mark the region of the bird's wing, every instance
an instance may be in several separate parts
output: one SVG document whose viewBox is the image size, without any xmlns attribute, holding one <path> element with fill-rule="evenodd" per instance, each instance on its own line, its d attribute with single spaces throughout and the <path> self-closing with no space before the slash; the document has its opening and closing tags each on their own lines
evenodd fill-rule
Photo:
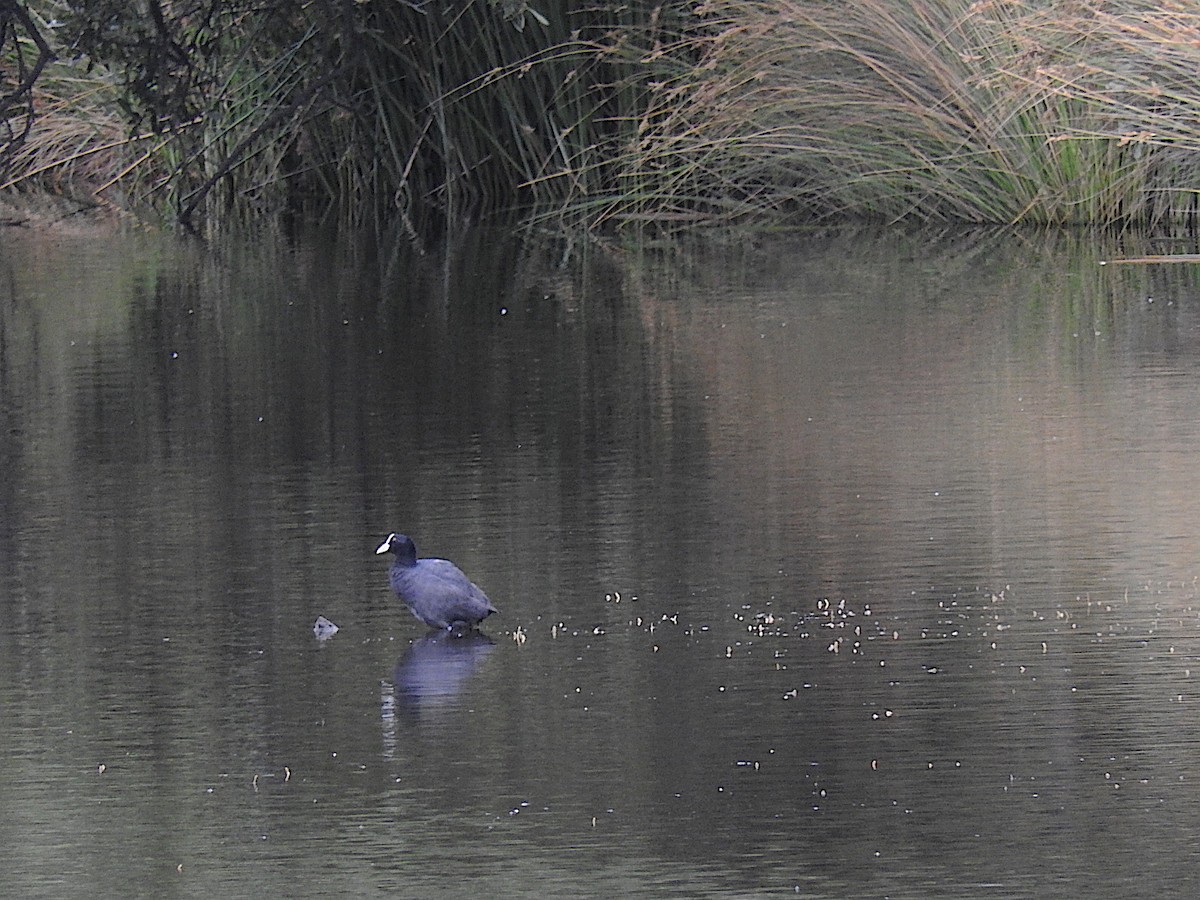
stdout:
<svg viewBox="0 0 1200 900">
<path fill-rule="evenodd" d="M 429 574 L 434 575 L 448 586 L 466 596 L 487 601 L 487 597 L 481 589 L 476 585 L 453 563 L 448 560 L 431 558 L 421 561 L 427 564 L 423 568 Z"/>
</svg>

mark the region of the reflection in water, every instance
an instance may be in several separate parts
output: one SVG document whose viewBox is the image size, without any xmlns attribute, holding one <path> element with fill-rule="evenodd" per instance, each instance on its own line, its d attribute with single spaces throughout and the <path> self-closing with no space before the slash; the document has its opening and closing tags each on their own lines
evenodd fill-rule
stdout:
<svg viewBox="0 0 1200 900">
<path fill-rule="evenodd" d="M 382 702 L 382 715 L 387 747 L 394 748 L 394 732 L 398 718 L 417 723 L 429 720 L 430 714 L 443 713 L 456 709 L 468 681 L 495 648 L 495 642 L 485 634 L 473 631 L 459 635 L 437 629 L 412 642 L 395 666 L 390 690 L 385 686 Z"/>
<path fill-rule="evenodd" d="M 892 233 L 626 260 L 572 260 L 483 234 L 434 259 L 369 244 L 244 245 L 218 257 L 150 236 L 75 244 L 10 235 L 0 247 L 0 662 L 0 836 L 12 893 L 285 894 L 303 877 L 312 893 L 395 896 L 639 895 L 973 896 L 986 881 L 989 895 L 1183 893 L 1195 847 L 1200 758 L 1195 707 L 1200 411 L 1200 290 L 1195 273 L 1094 265 L 1103 250 L 1081 240 L 961 235 L 948 243 Z M 423 637 L 395 661 L 408 630 L 364 545 L 394 521 L 430 538 L 506 601 L 504 619 L 526 642 Z M 309 625 L 319 610 L 343 628 L 320 645 Z"/>
</svg>

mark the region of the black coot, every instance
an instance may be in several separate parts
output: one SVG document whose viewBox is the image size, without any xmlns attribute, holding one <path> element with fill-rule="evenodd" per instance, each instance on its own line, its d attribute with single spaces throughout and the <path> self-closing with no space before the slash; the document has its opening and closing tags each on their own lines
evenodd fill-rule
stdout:
<svg viewBox="0 0 1200 900">
<path fill-rule="evenodd" d="M 487 616 L 497 611 L 488 598 L 458 567 L 448 560 L 436 558 L 417 559 L 414 542 L 403 534 L 391 533 L 376 550 L 377 555 L 391 551 L 396 556 L 390 571 L 390 585 L 416 617 L 432 627 L 458 633 L 473 629 Z"/>
</svg>

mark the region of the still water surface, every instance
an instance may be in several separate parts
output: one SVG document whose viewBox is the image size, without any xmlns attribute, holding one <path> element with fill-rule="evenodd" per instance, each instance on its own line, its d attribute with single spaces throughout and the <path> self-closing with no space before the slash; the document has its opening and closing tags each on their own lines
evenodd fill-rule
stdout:
<svg viewBox="0 0 1200 900">
<path fill-rule="evenodd" d="M 536 247 L 481 233 L 436 253 L 313 238 L 204 248 L 155 236 L 49 237 L 10 232 L 0 236 L 0 840 L 6 892 L 21 896 L 768 896 L 843 897 L 1192 895 L 1200 884 L 1200 279 L 1190 267 L 1099 267 L 1113 248 L 1070 237 L 848 235 L 645 253 Z M 390 596 L 377 542 L 392 529 L 413 534 L 422 553 L 455 559 L 500 607 L 480 640 L 437 641 Z M 311 632 L 318 614 L 341 626 L 326 642 Z"/>
</svg>

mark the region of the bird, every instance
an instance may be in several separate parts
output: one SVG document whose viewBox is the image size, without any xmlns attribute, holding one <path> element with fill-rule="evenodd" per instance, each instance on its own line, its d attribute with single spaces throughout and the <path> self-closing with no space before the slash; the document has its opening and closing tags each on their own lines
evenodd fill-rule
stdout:
<svg viewBox="0 0 1200 900">
<path fill-rule="evenodd" d="M 417 559 L 415 544 L 409 536 L 392 532 L 376 549 L 376 555 L 391 552 L 395 555 L 389 574 L 390 586 L 416 617 L 431 627 L 462 635 L 477 627 L 487 616 L 498 612 L 484 592 L 476 585 L 451 561 L 438 558 Z"/>
</svg>

